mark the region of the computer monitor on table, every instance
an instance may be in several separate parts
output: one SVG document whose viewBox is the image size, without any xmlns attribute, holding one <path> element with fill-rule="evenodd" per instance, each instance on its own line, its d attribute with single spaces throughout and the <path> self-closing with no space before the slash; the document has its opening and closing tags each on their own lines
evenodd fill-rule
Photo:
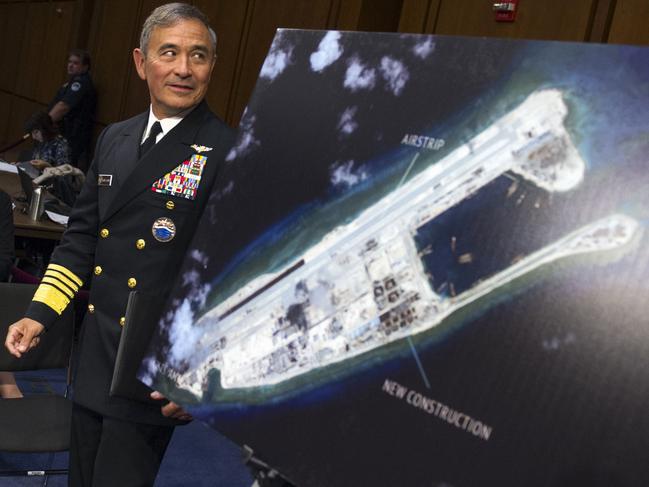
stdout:
<svg viewBox="0 0 649 487">
<path fill-rule="evenodd" d="M 33 178 L 31 177 L 23 167 L 17 166 L 18 172 L 19 177 L 22 189 L 25 195 L 27 203 L 30 204 L 33 196 L 34 188 Z"/>
</svg>

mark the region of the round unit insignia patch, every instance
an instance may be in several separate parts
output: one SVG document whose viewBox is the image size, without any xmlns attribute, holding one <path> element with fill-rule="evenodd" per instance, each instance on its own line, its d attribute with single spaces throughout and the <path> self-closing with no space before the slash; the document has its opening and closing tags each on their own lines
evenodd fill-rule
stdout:
<svg viewBox="0 0 649 487">
<path fill-rule="evenodd" d="M 77 91 L 81 88 L 81 84 L 78 82 L 73 82 L 70 88 L 71 90 L 76 92 Z"/>
<path fill-rule="evenodd" d="M 155 239 L 160 242 L 168 242 L 172 240 L 175 236 L 176 232 L 176 228 L 174 222 L 170 218 L 166 217 L 160 217 L 155 220 L 152 226 L 152 234 Z"/>
</svg>

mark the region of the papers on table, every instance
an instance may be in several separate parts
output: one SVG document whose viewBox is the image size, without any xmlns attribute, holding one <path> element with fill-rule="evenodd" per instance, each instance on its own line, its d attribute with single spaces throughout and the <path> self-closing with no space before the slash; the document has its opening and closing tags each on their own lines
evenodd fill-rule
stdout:
<svg viewBox="0 0 649 487">
<path fill-rule="evenodd" d="M 6 162 L 0 161 L 0 172 L 6 172 L 11 173 L 18 174 L 18 170 L 16 166 L 8 163 Z"/>
<path fill-rule="evenodd" d="M 45 210 L 46 215 L 54 222 L 57 223 L 67 226 L 68 220 L 69 217 L 64 215 L 47 210 Z"/>
</svg>

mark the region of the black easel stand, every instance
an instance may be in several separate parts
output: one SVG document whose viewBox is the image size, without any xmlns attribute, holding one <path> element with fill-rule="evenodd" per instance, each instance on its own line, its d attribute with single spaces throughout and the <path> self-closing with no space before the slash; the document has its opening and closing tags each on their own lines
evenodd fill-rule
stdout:
<svg viewBox="0 0 649 487">
<path fill-rule="evenodd" d="M 253 450 L 245 444 L 242 449 L 244 457 L 244 463 L 251 471 L 255 480 L 251 487 L 297 487 L 291 483 L 276 470 L 255 456 Z"/>
</svg>

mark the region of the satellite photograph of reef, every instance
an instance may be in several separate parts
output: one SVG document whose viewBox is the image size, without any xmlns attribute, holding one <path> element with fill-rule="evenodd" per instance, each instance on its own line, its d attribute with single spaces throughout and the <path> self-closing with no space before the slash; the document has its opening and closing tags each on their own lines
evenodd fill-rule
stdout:
<svg viewBox="0 0 649 487">
<path fill-rule="evenodd" d="M 625 46 L 413 35 L 278 30 L 225 163 L 140 372 L 140 378 L 255 454 L 299 486 L 397 485 L 463 487 L 479 485 L 574 486 L 604 479 L 610 487 L 648 485 L 649 420 L 644 412 L 649 401 L 649 234 L 649 49 Z"/>
</svg>

